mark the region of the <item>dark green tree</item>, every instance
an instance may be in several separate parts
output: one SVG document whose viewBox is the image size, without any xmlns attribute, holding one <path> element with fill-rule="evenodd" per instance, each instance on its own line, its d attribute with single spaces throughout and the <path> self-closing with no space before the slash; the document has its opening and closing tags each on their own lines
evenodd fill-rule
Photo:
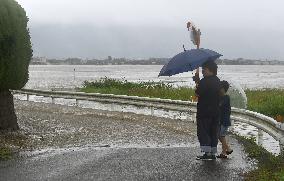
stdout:
<svg viewBox="0 0 284 181">
<path fill-rule="evenodd" d="M 27 83 L 28 79 L 28 69 L 30 61 L 32 57 L 32 50 L 30 38 L 29 31 L 27 27 L 28 19 L 25 10 L 14 0 L 0 0 L 0 130 L 15 130 L 19 129 L 17 122 L 17 118 L 15 114 L 14 107 L 13 97 L 10 91 L 11 89 L 15 90 L 20 89 Z"/>
</svg>

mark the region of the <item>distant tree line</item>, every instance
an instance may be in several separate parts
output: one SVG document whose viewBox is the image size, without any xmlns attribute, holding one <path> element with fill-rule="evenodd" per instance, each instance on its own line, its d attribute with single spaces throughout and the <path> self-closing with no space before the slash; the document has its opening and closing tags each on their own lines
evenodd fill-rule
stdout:
<svg viewBox="0 0 284 181">
<path fill-rule="evenodd" d="M 82 59 L 78 58 L 56 59 L 46 59 L 42 60 L 42 58 L 35 57 L 31 62 L 31 64 L 48 65 L 46 64 L 57 65 L 163 65 L 167 63 L 170 59 L 168 58 L 159 58 L 139 59 L 135 59 L 117 58 L 113 58 L 110 56 L 106 59 L 101 60 L 97 59 Z M 217 64 L 222 65 L 284 65 L 284 61 L 274 60 L 254 60 L 239 58 L 237 59 L 232 59 L 234 60 L 226 59 L 220 59 L 216 60 Z"/>
<path fill-rule="evenodd" d="M 216 63 L 220 65 L 284 65 L 284 61 L 274 60 L 255 60 L 239 58 L 237 59 L 232 59 L 234 60 L 226 59 L 220 59 L 216 60 Z"/>
</svg>

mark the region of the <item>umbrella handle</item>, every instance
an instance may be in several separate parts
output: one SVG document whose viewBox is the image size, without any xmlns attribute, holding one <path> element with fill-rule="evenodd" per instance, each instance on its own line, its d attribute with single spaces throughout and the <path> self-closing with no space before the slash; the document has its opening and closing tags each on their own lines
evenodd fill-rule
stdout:
<svg viewBox="0 0 284 181">
<path fill-rule="evenodd" d="M 199 72 L 199 68 L 197 68 L 194 76 L 193 77 L 193 81 L 195 82 L 196 86 L 197 88 L 200 81 Z"/>
<path fill-rule="evenodd" d="M 196 71 L 195 75 L 199 77 L 199 69 L 201 68 L 197 68 Z"/>
<path fill-rule="evenodd" d="M 195 73 L 194 80 L 196 86 L 195 87 L 196 90 L 199 85 L 200 81 L 199 72 L 199 68 L 197 68 Z M 197 102 L 198 102 L 198 97 L 199 97 L 196 93 L 192 98 L 192 100 L 190 101 Z"/>
<path fill-rule="evenodd" d="M 199 73 L 199 68 L 197 68 L 195 74 L 195 81 L 196 87 L 198 85 L 200 80 Z"/>
</svg>

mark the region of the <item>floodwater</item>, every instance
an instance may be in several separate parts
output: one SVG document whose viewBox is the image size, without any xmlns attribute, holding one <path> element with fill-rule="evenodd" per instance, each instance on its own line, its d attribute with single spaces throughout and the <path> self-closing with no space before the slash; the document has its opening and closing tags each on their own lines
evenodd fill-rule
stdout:
<svg viewBox="0 0 284 181">
<path fill-rule="evenodd" d="M 30 78 L 25 88 L 41 89 L 64 88 L 69 88 L 80 87 L 85 80 L 97 80 L 103 77 L 106 77 L 118 79 L 123 79 L 134 82 L 143 81 L 153 81 L 157 82 L 159 81 L 171 83 L 181 86 L 188 86 L 193 87 L 194 83 L 192 80 L 192 72 L 183 73 L 170 77 L 158 77 L 159 72 L 162 67 L 161 65 L 102 65 L 100 66 L 94 65 L 31 65 L 29 69 L 30 73 Z M 260 65 L 220 65 L 218 75 L 221 79 L 230 80 L 230 81 L 240 85 L 244 89 L 278 88 L 284 88 L 284 66 Z"/>
</svg>

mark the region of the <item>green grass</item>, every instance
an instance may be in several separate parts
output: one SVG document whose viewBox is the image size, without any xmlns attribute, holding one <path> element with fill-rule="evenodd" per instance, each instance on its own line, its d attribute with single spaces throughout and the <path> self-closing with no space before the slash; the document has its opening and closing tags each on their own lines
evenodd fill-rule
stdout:
<svg viewBox="0 0 284 181">
<path fill-rule="evenodd" d="M 18 152 L 21 150 L 22 150 L 27 147 L 29 140 L 28 142 L 28 137 L 24 134 L 20 132 L 0 132 L 0 161 L 10 159 L 14 156 L 14 153 Z"/>
<path fill-rule="evenodd" d="M 0 147 L 0 162 L 2 160 L 6 160 L 11 158 L 12 157 L 12 153 L 11 149 L 4 147 Z"/>
<path fill-rule="evenodd" d="M 276 156 L 266 150 L 262 147 L 257 145 L 254 138 L 247 138 L 239 136 L 236 136 L 239 141 L 243 144 L 246 152 L 250 158 L 257 160 L 257 169 L 251 171 L 245 174 L 245 180 L 250 181 L 265 181 L 269 180 L 278 181 L 283 181 L 284 179 L 284 156 L 282 155 Z"/>
<path fill-rule="evenodd" d="M 81 90 L 81 91 L 89 93 L 99 93 L 110 94 L 127 95 L 131 96 L 150 97 L 154 98 L 153 97 L 166 99 L 183 100 L 191 100 L 191 96 L 195 95 L 194 94 L 194 90 L 190 88 L 182 87 L 173 87 L 172 85 L 163 83 L 161 82 L 148 82 L 132 83 L 125 80 L 120 80 L 105 78 L 103 78 L 97 81 L 93 82 L 91 82 L 85 81 Z"/>
<path fill-rule="evenodd" d="M 280 115 L 284 116 L 284 90 L 270 89 L 266 89 L 264 90 L 249 90 L 245 91 L 248 98 L 248 109 L 251 110 L 261 113 L 274 118 L 278 115 Z"/>
</svg>

